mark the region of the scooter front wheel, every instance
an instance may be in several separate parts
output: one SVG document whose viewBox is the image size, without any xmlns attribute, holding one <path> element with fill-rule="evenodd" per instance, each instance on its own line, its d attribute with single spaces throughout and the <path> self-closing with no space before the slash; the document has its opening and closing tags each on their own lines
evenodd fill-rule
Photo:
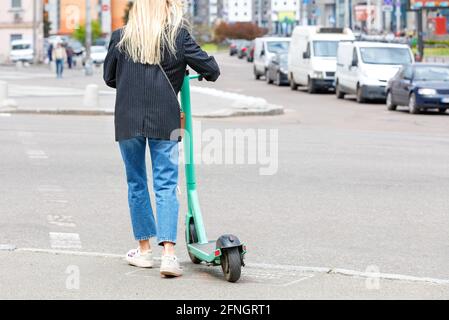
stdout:
<svg viewBox="0 0 449 320">
<path fill-rule="evenodd" d="M 230 282 L 234 282 L 238 281 L 241 275 L 241 270 L 242 264 L 241 255 L 238 247 L 223 249 L 222 250 L 221 265 L 226 280 Z"/>
</svg>

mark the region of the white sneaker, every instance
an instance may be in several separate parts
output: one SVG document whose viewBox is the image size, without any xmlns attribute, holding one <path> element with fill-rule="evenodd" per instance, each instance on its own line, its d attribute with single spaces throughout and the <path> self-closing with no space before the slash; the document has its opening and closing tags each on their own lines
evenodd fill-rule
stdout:
<svg viewBox="0 0 449 320">
<path fill-rule="evenodd" d="M 153 258 L 152 251 L 150 250 L 143 254 L 141 252 L 139 248 L 135 249 L 129 250 L 126 256 L 126 261 L 131 265 L 143 268 L 149 268 L 153 267 L 154 261 L 153 263 Z"/>
<path fill-rule="evenodd" d="M 176 256 L 172 255 L 163 255 L 161 259 L 161 261 L 160 272 L 162 276 L 174 277 L 178 277 L 183 275 L 183 270 L 179 263 L 179 262 Z"/>
</svg>

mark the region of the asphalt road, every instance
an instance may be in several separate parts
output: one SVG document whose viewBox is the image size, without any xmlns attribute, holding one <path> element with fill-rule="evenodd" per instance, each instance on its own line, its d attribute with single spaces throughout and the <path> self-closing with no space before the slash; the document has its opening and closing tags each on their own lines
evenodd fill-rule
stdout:
<svg viewBox="0 0 449 320">
<path fill-rule="evenodd" d="M 242 298 L 449 298 L 449 272 L 446 267 L 449 256 L 447 230 L 449 226 L 449 162 L 449 115 L 411 115 L 405 112 L 388 112 L 382 103 L 360 105 L 350 99 L 339 101 L 331 94 L 310 95 L 304 92 L 291 92 L 288 87 L 275 87 L 252 79 L 251 64 L 219 54 L 223 77 L 213 86 L 219 89 L 266 98 L 270 103 L 282 105 L 288 110 L 283 116 L 200 120 L 203 130 L 215 129 L 224 136 L 233 129 L 256 130 L 259 134 L 271 129 L 278 133 L 278 142 L 271 145 L 277 170 L 274 175 L 261 175 L 259 170 L 267 164 L 202 164 L 197 167 L 200 199 L 209 238 L 230 232 L 237 234 L 248 246 L 248 268 L 244 270 L 242 282 L 233 287 L 220 279 L 217 268 L 191 266 L 184 248 L 182 218 L 186 209 L 182 179 L 179 247 L 178 251 L 186 269 L 185 278 L 167 283 L 157 277 L 157 271 L 140 271 L 126 266 L 120 260 L 85 256 L 57 255 L 25 251 L 1 252 L 0 297 L 123 298 L 190 298 L 188 289 L 195 284 L 197 297 L 208 298 L 230 297 L 233 292 Z M 57 233 L 72 234 L 64 243 L 70 250 L 111 254 L 123 254 L 135 245 L 131 235 L 124 172 L 117 146 L 113 139 L 113 117 L 21 115 L 0 116 L 0 244 L 12 244 L 19 248 L 37 248 L 51 251 Z M 70 265 L 80 266 L 81 290 L 67 290 L 64 285 L 65 268 Z M 356 272 L 381 272 L 380 288 L 372 289 L 366 283 L 367 279 Z M 349 275 L 326 273 L 322 268 L 347 270 Z M 398 275 L 396 280 L 384 280 L 389 274 Z M 13 280 L 22 281 L 27 281 L 18 287 Z M 403 276 L 412 276 L 407 281 L 399 280 Z"/>
</svg>

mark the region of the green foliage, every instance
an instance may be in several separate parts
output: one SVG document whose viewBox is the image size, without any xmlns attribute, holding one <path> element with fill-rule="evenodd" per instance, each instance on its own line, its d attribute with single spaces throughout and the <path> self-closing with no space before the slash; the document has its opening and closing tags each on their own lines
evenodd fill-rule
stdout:
<svg viewBox="0 0 449 320">
<path fill-rule="evenodd" d="M 85 44 L 86 40 L 86 29 L 84 25 L 80 26 L 73 32 L 72 37 L 77 40 L 84 44 Z M 92 22 L 92 42 L 93 42 L 100 37 L 101 37 L 102 33 L 101 26 L 100 22 L 97 20 L 93 21 Z"/>
</svg>

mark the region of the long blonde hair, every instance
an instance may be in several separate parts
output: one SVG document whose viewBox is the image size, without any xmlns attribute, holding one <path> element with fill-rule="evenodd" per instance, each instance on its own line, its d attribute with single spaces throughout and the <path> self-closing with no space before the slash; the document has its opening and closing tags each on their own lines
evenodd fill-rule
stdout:
<svg viewBox="0 0 449 320">
<path fill-rule="evenodd" d="M 179 30 L 184 24 L 183 11 L 183 0 L 135 0 L 129 14 L 129 19 L 123 30 L 123 35 L 121 40 L 118 44 L 119 49 L 125 51 L 134 62 L 145 64 L 160 64 L 162 57 L 162 50 L 168 49 L 171 54 L 176 54 L 176 40 Z"/>
</svg>

